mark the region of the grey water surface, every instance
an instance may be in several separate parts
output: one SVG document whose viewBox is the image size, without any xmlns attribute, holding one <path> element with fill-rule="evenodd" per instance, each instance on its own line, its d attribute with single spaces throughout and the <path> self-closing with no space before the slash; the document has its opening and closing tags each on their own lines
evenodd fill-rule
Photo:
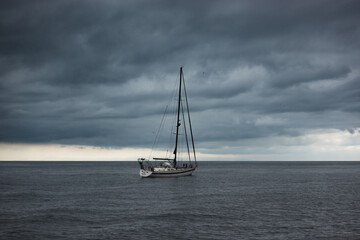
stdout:
<svg viewBox="0 0 360 240">
<path fill-rule="evenodd" d="M 137 162 L 0 162 L 0 239 L 360 239 L 360 162 L 200 162 L 199 167 L 193 176 L 188 177 L 161 179 L 140 179 Z"/>
</svg>

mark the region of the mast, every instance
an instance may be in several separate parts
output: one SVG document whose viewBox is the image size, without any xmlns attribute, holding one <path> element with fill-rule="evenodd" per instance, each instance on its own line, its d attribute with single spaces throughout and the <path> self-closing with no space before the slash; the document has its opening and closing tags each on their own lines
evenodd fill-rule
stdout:
<svg viewBox="0 0 360 240">
<path fill-rule="evenodd" d="M 181 95 L 181 90 L 182 74 L 182 67 L 180 67 L 180 82 L 179 87 L 178 104 L 177 120 L 176 129 L 176 140 L 174 152 L 174 167 L 176 167 L 177 153 L 178 137 L 179 133 L 179 128 L 181 124 L 180 123 L 180 113 Z"/>
</svg>

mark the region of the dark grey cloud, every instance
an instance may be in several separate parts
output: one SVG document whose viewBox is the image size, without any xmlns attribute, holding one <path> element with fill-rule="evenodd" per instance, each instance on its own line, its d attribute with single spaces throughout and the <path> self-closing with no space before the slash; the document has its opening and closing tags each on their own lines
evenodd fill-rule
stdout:
<svg viewBox="0 0 360 240">
<path fill-rule="evenodd" d="M 125 147 L 130 146 L 146 146 L 152 143 L 153 134 L 178 76 L 178 66 L 184 66 L 196 134 L 199 145 L 206 142 L 229 142 L 237 140 L 276 136 L 300 136 L 306 129 L 331 128 L 351 131 L 359 127 L 360 93 L 359 45 L 360 39 L 359 15 L 360 3 L 356 1 L 151 1 L 1 1 L 0 9 L 0 142 L 82 144 Z"/>
</svg>

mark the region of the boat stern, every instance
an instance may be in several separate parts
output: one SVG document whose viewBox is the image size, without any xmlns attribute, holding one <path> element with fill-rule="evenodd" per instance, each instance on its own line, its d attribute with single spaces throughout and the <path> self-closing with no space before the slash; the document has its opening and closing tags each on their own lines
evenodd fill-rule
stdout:
<svg viewBox="0 0 360 240">
<path fill-rule="evenodd" d="M 143 178 L 150 177 L 152 175 L 152 171 L 143 169 L 140 169 L 140 176 Z"/>
</svg>

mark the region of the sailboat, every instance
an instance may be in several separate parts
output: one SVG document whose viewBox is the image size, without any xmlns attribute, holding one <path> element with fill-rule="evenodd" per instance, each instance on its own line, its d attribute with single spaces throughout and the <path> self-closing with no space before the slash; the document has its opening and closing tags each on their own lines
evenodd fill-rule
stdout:
<svg viewBox="0 0 360 240">
<path fill-rule="evenodd" d="M 139 158 L 138 162 L 140 166 L 140 175 L 142 178 L 155 177 L 157 178 L 162 177 L 173 177 L 188 176 L 193 174 L 197 167 L 196 153 L 192 128 L 188 101 L 185 84 L 185 81 L 182 67 L 180 67 L 180 76 L 178 89 L 175 105 L 176 110 L 173 113 L 175 120 L 174 124 L 172 126 L 170 141 L 173 142 L 173 151 L 161 151 L 166 156 L 162 157 L 151 157 L 151 153 L 148 158 Z M 166 107 L 155 141 L 157 141 L 159 134 L 163 126 L 168 107 Z"/>
</svg>

